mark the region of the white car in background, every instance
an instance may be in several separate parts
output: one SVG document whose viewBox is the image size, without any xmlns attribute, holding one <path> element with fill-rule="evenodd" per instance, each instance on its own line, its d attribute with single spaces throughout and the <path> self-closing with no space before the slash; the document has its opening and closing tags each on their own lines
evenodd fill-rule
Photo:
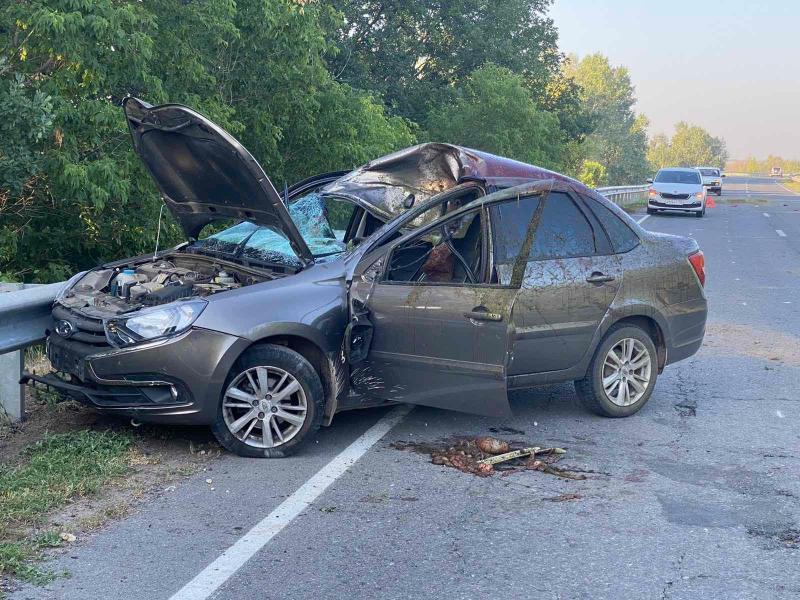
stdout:
<svg viewBox="0 0 800 600">
<path fill-rule="evenodd" d="M 713 167 L 694 167 L 700 172 L 703 184 L 707 189 L 709 193 L 715 193 L 720 197 L 722 194 L 722 179 L 724 176 L 720 169 Z"/>
<path fill-rule="evenodd" d="M 649 179 L 647 214 L 655 214 L 662 211 L 671 212 L 685 212 L 692 213 L 699 218 L 704 217 L 706 206 L 706 189 L 703 184 L 700 171 L 692 168 L 664 168 L 659 171 L 654 179 Z"/>
</svg>

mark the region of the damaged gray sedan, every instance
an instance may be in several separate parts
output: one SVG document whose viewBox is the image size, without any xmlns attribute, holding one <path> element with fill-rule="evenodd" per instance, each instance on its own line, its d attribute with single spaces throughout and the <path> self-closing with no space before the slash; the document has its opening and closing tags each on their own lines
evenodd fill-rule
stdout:
<svg viewBox="0 0 800 600">
<path fill-rule="evenodd" d="M 343 410 L 400 402 L 502 417 L 510 416 L 508 390 L 540 384 L 573 381 L 580 397 L 593 412 L 612 417 L 631 416 L 647 402 L 663 367 L 696 353 L 703 340 L 707 310 L 703 256 L 694 240 L 644 231 L 622 211 L 577 181 L 531 165 L 448 144 L 424 144 L 383 157 L 349 173 L 333 173 L 308 179 L 278 193 L 258 163 L 234 138 L 194 110 L 178 105 L 153 106 L 130 98 L 124 106 L 135 149 L 189 241 L 151 255 L 117 261 L 75 276 L 56 300 L 46 351 L 58 375 L 25 377 L 29 381 L 50 385 L 101 410 L 141 421 L 209 425 L 223 446 L 242 456 L 279 457 L 294 451 Z M 235 223 L 220 231 L 220 220 Z"/>
</svg>

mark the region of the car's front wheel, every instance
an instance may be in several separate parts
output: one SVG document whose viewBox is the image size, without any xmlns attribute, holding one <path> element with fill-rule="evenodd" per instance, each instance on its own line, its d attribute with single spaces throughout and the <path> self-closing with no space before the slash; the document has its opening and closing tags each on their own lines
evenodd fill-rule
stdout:
<svg viewBox="0 0 800 600">
<path fill-rule="evenodd" d="M 305 442 L 320 427 L 324 409 L 324 394 L 319 376 L 309 362 L 300 354 L 284 346 L 265 344 L 250 348 L 237 361 L 227 379 L 212 430 L 222 446 L 239 456 L 277 458 L 289 455 Z"/>
<path fill-rule="evenodd" d="M 657 377 L 657 354 L 655 346 L 648 332 L 635 325 L 620 324 L 611 328 L 597 349 L 585 377 L 575 382 L 577 394 L 587 408 L 600 415 L 610 417 L 624 417 L 632 415 L 642 408 L 651 396 Z"/>
</svg>

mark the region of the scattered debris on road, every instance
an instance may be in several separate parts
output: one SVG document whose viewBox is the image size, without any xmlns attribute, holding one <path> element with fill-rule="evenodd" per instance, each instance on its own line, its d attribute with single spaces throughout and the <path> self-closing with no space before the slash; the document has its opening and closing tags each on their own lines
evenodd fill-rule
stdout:
<svg viewBox="0 0 800 600">
<path fill-rule="evenodd" d="M 565 502 L 579 500 L 583 498 L 583 496 L 579 494 L 573 493 L 565 493 L 557 496 L 551 497 L 543 498 L 543 500 L 551 502 Z"/>
<path fill-rule="evenodd" d="M 768 525 L 764 526 L 747 527 L 747 532 L 750 536 L 761 538 L 771 543 L 788 548 L 795 549 L 800 547 L 800 530 L 792 527 L 784 528 Z"/>
<path fill-rule="evenodd" d="M 475 438 L 451 438 L 436 444 L 420 442 L 399 441 L 392 444 L 393 448 L 400 450 L 409 450 L 422 454 L 430 455 L 432 464 L 454 468 L 464 472 L 483 477 L 491 477 L 496 471 L 505 474 L 527 470 L 536 470 L 563 478 L 578 480 L 586 479 L 585 475 L 569 470 L 559 468 L 553 465 L 567 452 L 562 448 L 545 448 L 525 445 L 515 441 L 508 441 L 486 436 Z"/>
<path fill-rule="evenodd" d="M 680 404 L 675 404 L 674 407 L 678 412 L 681 417 L 696 417 L 696 403 L 685 402 Z"/>
<path fill-rule="evenodd" d="M 502 441 L 492 437 L 481 437 L 476 439 L 476 446 L 482 451 L 487 454 L 498 455 L 509 452 L 510 448 L 508 442 Z"/>
</svg>

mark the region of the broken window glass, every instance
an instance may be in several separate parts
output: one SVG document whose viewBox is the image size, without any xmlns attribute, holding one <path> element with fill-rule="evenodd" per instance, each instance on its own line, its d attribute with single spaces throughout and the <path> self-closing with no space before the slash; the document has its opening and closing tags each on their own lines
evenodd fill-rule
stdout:
<svg viewBox="0 0 800 600">
<path fill-rule="evenodd" d="M 338 200 L 325 200 L 315 193 L 311 193 L 300 198 L 288 205 L 288 212 L 312 253 L 316 256 L 325 256 L 342 252 L 347 248 L 343 240 L 345 230 L 354 209 L 352 204 Z M 196 242 L 198 246 L 206 249 L 229 253 L 239 253 L 247 258 L 299 268 L 303 265 L 292 248 L 287 238 L 279 231 L 245 221 Z M 329 203 L 335 203 L 336 207 L 332 215 L 328 208 Z M 344 223 L 339 235 L 334 227 L 338 228 Z M 333 227 L 329 219 L 333 215 L 335 224 Z M 346 210 L 350 207 L 349 216 Z"/>
</svg>

